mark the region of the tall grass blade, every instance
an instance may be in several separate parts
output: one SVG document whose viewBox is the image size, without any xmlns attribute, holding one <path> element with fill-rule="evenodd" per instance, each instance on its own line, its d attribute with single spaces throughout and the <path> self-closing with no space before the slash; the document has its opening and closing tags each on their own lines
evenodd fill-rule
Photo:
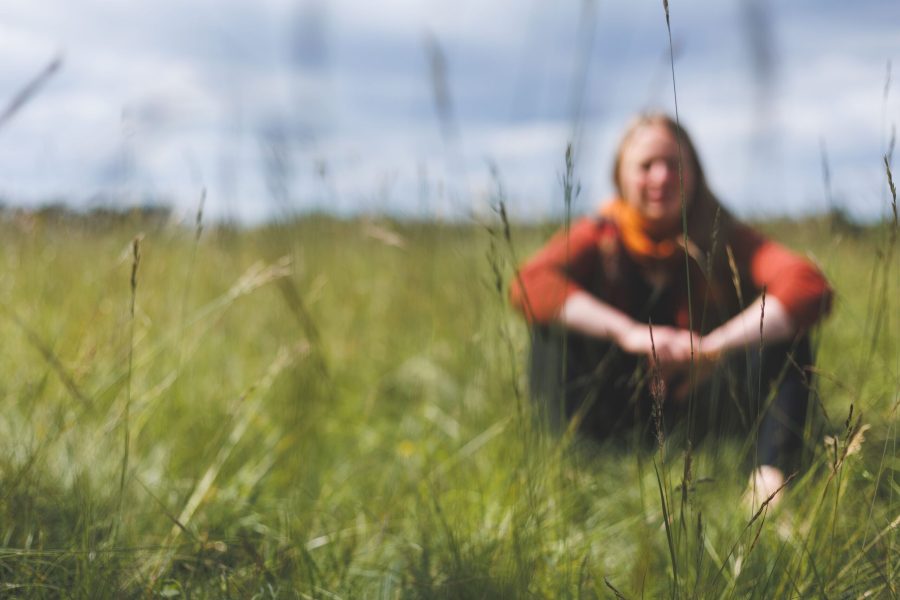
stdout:
<svg viewBox="0 0 900 600">
<path fill-rule="evenodd" d="M 130 414 L 131 408 L 132 382 L 134 355 L 135 310 L 138 278 L 137 278 L 141 255 L 140 244 L 142 236 L 136 236 L 132 242 L 132 260 L 130 282 L 129 327 L 129 346 L 123 424 L 123 453 L 118 494 L 118 504 L 119 526 L 122 521 L 122 509 L 129 463 L 131 440 L 131 419 Z"/>
<path fill-rule="evenodd" d="M 0 130 L 8 123 L 16 113 L 32 99 L 55 73 L 61 68 L 63 61 L 62 56 L 58 56 L 53 59 L 25 86 L 15 95 L 0 115 Z"/>
<path fill-rule="evenodd" d="M 654 468 L 660 496 L 660 502 L 663 514 L 664 524 L 673 574 L 673 579 L 672 596 L 675 597 L 678 586 L 678 562 L 673 535 L 672 526 L 665 487 L 657 462 L 654 460 Z"/>
</svg>

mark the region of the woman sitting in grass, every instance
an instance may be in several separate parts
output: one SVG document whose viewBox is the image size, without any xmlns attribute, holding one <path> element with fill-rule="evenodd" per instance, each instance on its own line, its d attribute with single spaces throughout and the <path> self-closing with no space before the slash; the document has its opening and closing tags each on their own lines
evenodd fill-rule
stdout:
<svg viewBox="0 0 900 600">
<path fill-rule="evenodd" d="M 579 220 L 553 238 L 522 266 L 511 291 L 512 301 L 532 325 L 531 394 L 555 426 L 565 421 L 580 433 L 601 439 L 636 428 L 661 438 L 673 423 L 682 422 L 689 438 L 745 432 L 753 468 L 750 488 L 757 502 L 779 491 L 802 446 L 812 361 L 808 331 L 829 309 L 831 292 L 821 272 L 807 260 L 770 241 L 729 214 L 709 189 L 697 153 L 687 133 L 667 115 L 653 114 L 638 117 L 626 131 L 616 153 L 613 175 L 618 195 L 601 206 L 598 214 Z"/>
</svg>

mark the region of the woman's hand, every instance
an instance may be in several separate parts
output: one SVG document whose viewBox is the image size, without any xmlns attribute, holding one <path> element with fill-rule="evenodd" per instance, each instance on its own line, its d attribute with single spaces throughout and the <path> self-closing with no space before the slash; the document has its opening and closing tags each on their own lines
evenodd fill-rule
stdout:
<svg viewBox="0 0 900 600">
<path fill-rule="evenodd" d="M 633 321 L 630 326 L 624 329 L 614 340 L 625 352 L 638 355 L 645 356 L 662 369 L 678 368 L 690 361 L 692 345 L 696 345 L 699 341 L 699 336 L 695 334 L 691 335 L 690 331 L 667 326 L 651 326 Z"/>
<path fill-rule="evenodd" d="M 570 295 L 559 315 L 559 321 L 566 326 L 583 334 L 611 341 L 630 354 L 644 357 L 658 368 L 664 381 L 675 382 L 675 391 L 690 383 L 690 379 L 682 376 L 690 369 L 692 358 L 697 369 L 693 380 L 695 384 L 704 380 L 718 359 L 718 349 L 695 332 L 668 326 L 651 326 L 637 321 L 610 305 L 584 292 L 576 292 Z M 706 369 L 697 367 L 698 363 L 707 365 Z"/>
<path fill-rule="evenodd" d="M 692 389 L 696 389 L 706 382 L 716 369 L 720 358 L 719 354 L 703 351 L 702 346 L 703 341 L 701 337 L 700 341 L 701 349 L 695 352 L 693 363 L 689 361 L 678 365 L 677 369 L 668 374 L 669 381 L 670 397 L 675 403 L 683 403 L 687 401 Z"/>
</svg>

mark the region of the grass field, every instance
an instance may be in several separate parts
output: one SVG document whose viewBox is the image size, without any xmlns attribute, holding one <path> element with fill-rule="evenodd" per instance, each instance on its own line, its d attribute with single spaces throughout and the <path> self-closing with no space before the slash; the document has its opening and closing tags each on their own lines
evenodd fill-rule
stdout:
<svg viewBox="0 0 900 600">
<path fill-rule="evenodd" d="M 513 264 L 540 245 L 554 226 L 513 227 L 510 241 L 499 226 L 419 224 L 312 217 L 251 230 L 215 226 L 203 231 L 134 218 L 100 222 L 18 216 L 1 223 L 0 328 L 4 349 L 0 370 L 0 591 L 12 597 L 459 598 L 679 598 L 896 597 L 900 570 L 900 488 L 897 420 L 900 384 L 900 271 L 890 225 L 857 230 L 820 220 L 762 225 L 775 237 L 816 257 L 838 292 L 833 314 L 816 335 L 819 351 L 816 403 L 833 442 L 809 438 L 813 466 L 794 480 L 781 506 L 755 514 L 741 500 L 748 473 L 740 455 L 740 443 L 694 449 L 689 477 L 685 477 L 685 449 L 672 444 L 663 454 L 620 448 L 586 451 L 533 427 L 526 387 L 527 331 L 504 299 Z M 140 233 L 138 262 L 132 240 Z"/>
</svg>

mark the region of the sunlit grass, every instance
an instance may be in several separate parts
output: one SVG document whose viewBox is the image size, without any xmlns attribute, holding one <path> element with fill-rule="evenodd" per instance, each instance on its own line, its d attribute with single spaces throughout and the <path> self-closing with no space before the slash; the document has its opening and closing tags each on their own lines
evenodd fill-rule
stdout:
<svg viewBox="0 0 900 600">
<path fill-rule="evenodd" d="M 546 435 L 532 423 L 526 393 L 527 332 L 503 297 L 514 263 L 501 226 L 372 223 L 312 217 L 252 231 L 210 227 L 196 244 L 192 228 L 124 221 L 101 230 L 67 222 L 5 221 L 0 252 L 0 330 L 6 350 L 0 366 L 0 583 L 7 593 L 22 596 L 360 597 L 658 597 L 888 596 L 896 593 L 899 499 L 896 430 L 900 364 L 896 279 L 887 280 L 889 294 L 879 299 L 888 229 L 833 232 L 826 221 L 764 225 L 774 236 L 815 256 L 839 293 L 832 316 L 819 331 L 819 396 L 835 446 L 812 438 L 813 466 L 795 479 L 782 506 L 757 516 L 741 501 L 748 472 L 739 455 L 740 440 L 694 450 L 691 483 L 683 495 L 684 449 L 675 442 L 663 454 L 627 447 L 588 448 Z M 549 227 L 513 227 L 512 243 L 521 258 L 543 242 Z M 131 239 L 143 232 L 134 320 L 130 315 Z M 117 511 L 128 383 L 130 447 L 121 511 Z M 672 546 L 667 539 L 659 481 L 663 482 Z M 870 424 L 861 445 L 853 433 Z"/>
</svg>

